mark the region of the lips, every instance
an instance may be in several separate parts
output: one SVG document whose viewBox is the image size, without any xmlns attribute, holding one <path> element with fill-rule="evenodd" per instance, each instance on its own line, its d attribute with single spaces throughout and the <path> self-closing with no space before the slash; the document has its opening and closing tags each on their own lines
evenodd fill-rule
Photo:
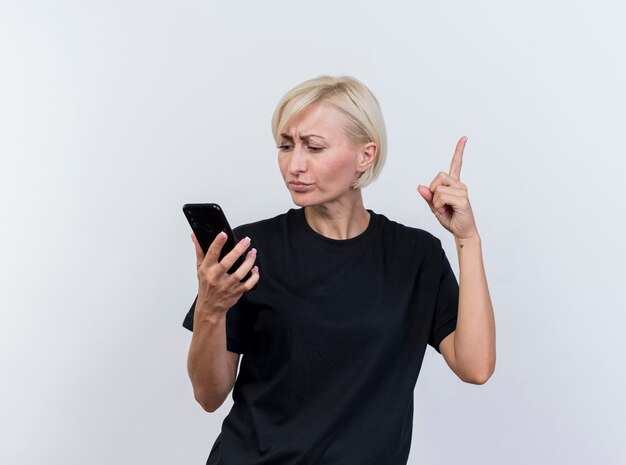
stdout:
<svg viewBox="0 0 626 465">
<path fill-rule="evenodd" d="M 296 192 L 303 192 L 309 189 L 312 185 L 312 184 L 300 182 L 301 181 L 291 181 L 287 184 L 289 184 L 290 189 Z"/>
</svg>

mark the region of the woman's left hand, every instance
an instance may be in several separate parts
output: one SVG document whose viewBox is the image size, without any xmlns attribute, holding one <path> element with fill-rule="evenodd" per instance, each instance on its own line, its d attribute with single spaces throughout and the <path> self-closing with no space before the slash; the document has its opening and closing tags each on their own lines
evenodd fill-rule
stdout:
<svg viewBox="0 0 626 465">
<path fill-rule="evenodd" d="M 426 201 L 440 223 L 458 239 L 463 239 L 478 235 L 473 212 L 469 200 L 467 186 L 459 181 L 463 154 L 467 139 L 464 135 L 458 142 L 451 162 L 449 174 L 440 171 L 429 186 L 419 185 L 418 191 Z"/>
</svg>

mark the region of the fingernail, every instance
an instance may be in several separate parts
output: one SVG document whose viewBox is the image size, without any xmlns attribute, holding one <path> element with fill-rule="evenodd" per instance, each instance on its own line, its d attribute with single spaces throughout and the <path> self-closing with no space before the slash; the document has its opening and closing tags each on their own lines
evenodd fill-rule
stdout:
<svg viewBox="0 0 626 465">
<path fill-rule="evenodd" d="M 249 253 L 249 255 L 254 256 L 256 255 L 257 251 L 255 248 L 252 248 Z"/>
<path fill-rule="evenodd" d="M 250 238 L 246 236 L 242 241 L 243 242 L 249 244 L 251 242 Z"/>
<path fill-rule="evenodd" d="M 227 236 L 225 232 L 223 231 L 219 233 L 220 239 L 225 240 Z"/>
</svg>

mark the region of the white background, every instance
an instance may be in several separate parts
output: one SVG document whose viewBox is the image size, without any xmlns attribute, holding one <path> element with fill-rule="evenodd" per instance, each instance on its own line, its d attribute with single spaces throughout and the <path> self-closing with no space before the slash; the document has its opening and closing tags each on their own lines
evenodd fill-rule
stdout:
<svg viewBox="0 0 626 465">
<path fill-rule="evenodd" d="M 448 169 L 457 138 L 469 135 L 462 171 L 483 242 L 484 259 L 497 321 L 498 359 L 496 373 L 485 386 L 459 382 L 433 348 L 428 348 L 418 383 L 410 464 L 626 464 L 625 350 L 624 149 L 626 94 L 624 3 L 617 1 L 476 1 L 406 2 L 353 1 L 279 2 L 144 1 L 74 2 L 2 1 L 0 9 L 0 288 L 0 464 L 203 464 L 232 402 L 231 396 L 216 413 L 206 414 L 194 400 L 185 368 L 190 333 L 180 325 L 197 291 L 194 250 L 181 208 L 185 202 L 219 202 L 234 226 L 282 213 L 293 205 L 279 175 L 270 127 L 271 113 L 283 93 L 301 81 L 321 74 L 352 75 L 366 83 L 380 100 L 389 133 L 389 160 L 378 182 L 364 190 L 366 206 L 397 221 L 428 230 L 440 238 L 459 276 L 453 237 L 440 226 L 415 188 Z"/>
</svg>

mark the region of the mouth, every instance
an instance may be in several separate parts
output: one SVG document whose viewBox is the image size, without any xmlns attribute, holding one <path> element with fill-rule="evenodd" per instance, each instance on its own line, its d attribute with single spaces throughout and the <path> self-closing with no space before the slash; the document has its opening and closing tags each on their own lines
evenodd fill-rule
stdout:
<svg viewBox="0 0 626 465">
<path fill-rule="evenodd" d="M 306 183 L 298 181 L 290 181 L 288 184 L 290 189 L 296 192 L 303 192 L 309 189 L 313 184 L 309 183 Z"/>
</svg>

